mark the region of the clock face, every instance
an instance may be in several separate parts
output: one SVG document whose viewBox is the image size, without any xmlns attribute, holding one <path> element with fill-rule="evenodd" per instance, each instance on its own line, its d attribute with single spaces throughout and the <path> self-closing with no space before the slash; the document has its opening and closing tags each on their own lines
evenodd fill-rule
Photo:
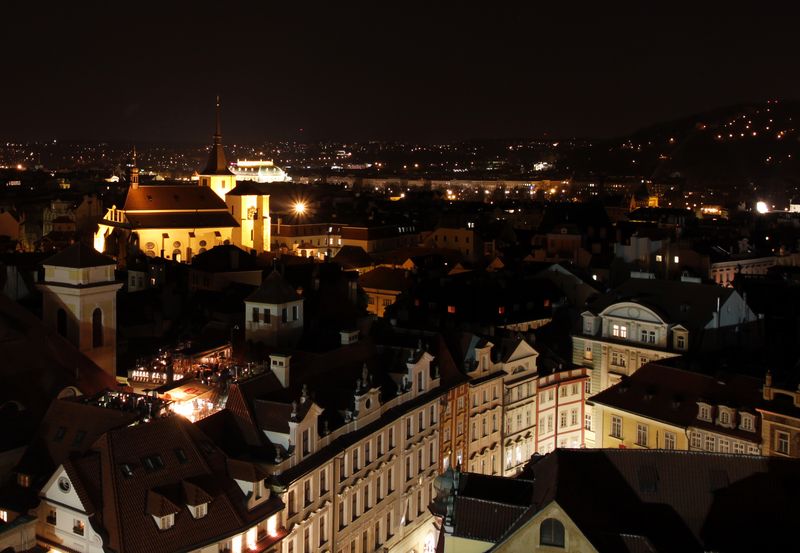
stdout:
<svg viewBox="0 0 800 553">
<path fill-rule="evenodd" d="M 628 313 L 630 317 L 635 319 L 639 317 L 640 313 L 640 309 L 633 307 L 632 307 L 628 309 Z"/>
<path fill-rule="evenodd" d="M 61 477 L 58 482 L 59 489 L 63 492 L 65 493 L 69 492 L 71 486 L 69 480 L 65 477 Z"/>
</svg>

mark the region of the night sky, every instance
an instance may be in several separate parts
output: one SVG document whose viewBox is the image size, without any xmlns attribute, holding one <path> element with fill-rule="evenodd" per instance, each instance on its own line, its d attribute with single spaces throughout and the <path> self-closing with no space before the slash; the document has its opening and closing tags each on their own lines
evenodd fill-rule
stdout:
<svg viewBox="0 0 800 553">
<path fill-rule="evenodd" d="M 597 137 L 621 135 L 645 125 L 735 103 L 776 98 L 800 98 L 798 16 L 772 11 L 769 17 L 739 9 L 648 13 L 606 7 L 587 12 L 576 6 L 558 13 L 536 9 L 466 8 L 460 4 L 389 8 L 381 2 L 342 9 L 342 2 L 327 2 L 324 9 L 307 3 L 287 10 L 273 8 L 278 2 L 257 2 L 258 8 L 232 2 L 180 3 L 164 0 L 157 4 L 134 2 L 60 2 L 58 7 L 3 7 L 3 81 L 0 90 L 0 139 L 81 139 L 207 142 L 212 133 L 214 94 L 222 93 L 224 141 L 400 139 L 434 141 L 500 137 L 579 136 Z"/>
</svg>

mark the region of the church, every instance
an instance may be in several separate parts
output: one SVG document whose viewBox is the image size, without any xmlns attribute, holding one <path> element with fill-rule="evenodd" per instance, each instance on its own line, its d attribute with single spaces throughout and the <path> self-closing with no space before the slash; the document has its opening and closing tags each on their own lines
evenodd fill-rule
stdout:
<svg viewBox="0 0 800 553">
<path fill-rule="evenodd" d="M 95 249 L 113 256 L 123 262 L 128 256 L 141 252 L 148 256 L 190 263 L 192 256 L 218 245 L 233 244 L 247 251 L 263 252 L 269 250 L 270 236 L 269 195 L 255 187 L 237 188 L 235 175 L 229 168 L 222 143 L 220 102 L 217 96 L 216 107 L 216 129 L 208 161 L 195 184 L 162 184 L 140 185 L 135 152 L 128 173 L 129 187 L 123 208 L 112 206 L 100 222 L 94 240 Z"/>
</svg>

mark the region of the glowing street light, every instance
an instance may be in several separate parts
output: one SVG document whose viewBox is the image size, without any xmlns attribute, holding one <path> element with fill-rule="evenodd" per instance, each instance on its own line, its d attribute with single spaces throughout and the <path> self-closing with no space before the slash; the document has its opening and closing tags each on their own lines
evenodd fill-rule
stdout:
<svg viewBox="0 0 800 553">
<path fill-rule="evenodd" d="M 305 214 L 307 207 L 305 203 L 301 201 L 299 201 L 294 203 L 293 208 L 293 212 L 297 215 L 301 215 Z"/>
<path fill-rule="evenodd" d="M 767 205 L 764 201 L 758 201 L 756 205 L 756 211 L 761 214 L 766 214 L 769 210 L 769 209 Z"/>
</svg>

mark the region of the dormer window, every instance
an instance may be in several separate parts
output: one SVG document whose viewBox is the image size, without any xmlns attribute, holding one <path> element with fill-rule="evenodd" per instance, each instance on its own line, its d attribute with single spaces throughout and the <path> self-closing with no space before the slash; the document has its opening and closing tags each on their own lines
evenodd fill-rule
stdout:
<svg viewBox="0 0 800 553">
<path fill-rule="evenodd" d="M 722 426 L 728 427 L 732 427 L 733 415 L 732 411 L 725 407 L 720 407 L 718 417 L 718 423 Z"/>
<path fill-rule="evenodd" d="M 744 413 L 741 415 L 741 419 L 740 428 L 743 430 L 752 432 L 755 431 L 753 416 L 749 414 Z"/>
<path fill-rule="evenodd" d="M 157 520 L 158 526 L 160 530 L 165 530 L 170 528 L 174 526 L 175 517 L 174 513 L 173 513 L 160 517 L 155 517 Z"/>
<path fill-rule="evenodd" d="M 623 325 L 613 324 L 612 327 L 612 336 L 615 337 L 625 339 L 627 338 L 627 327 Z"/>
<path fill-rule="evenodd" d="M 711 422 L 711 406 L 706 404 L 698 403 L 698 408 L 699 406 L 697 418 L 704 421 Z"/>
</svg>

